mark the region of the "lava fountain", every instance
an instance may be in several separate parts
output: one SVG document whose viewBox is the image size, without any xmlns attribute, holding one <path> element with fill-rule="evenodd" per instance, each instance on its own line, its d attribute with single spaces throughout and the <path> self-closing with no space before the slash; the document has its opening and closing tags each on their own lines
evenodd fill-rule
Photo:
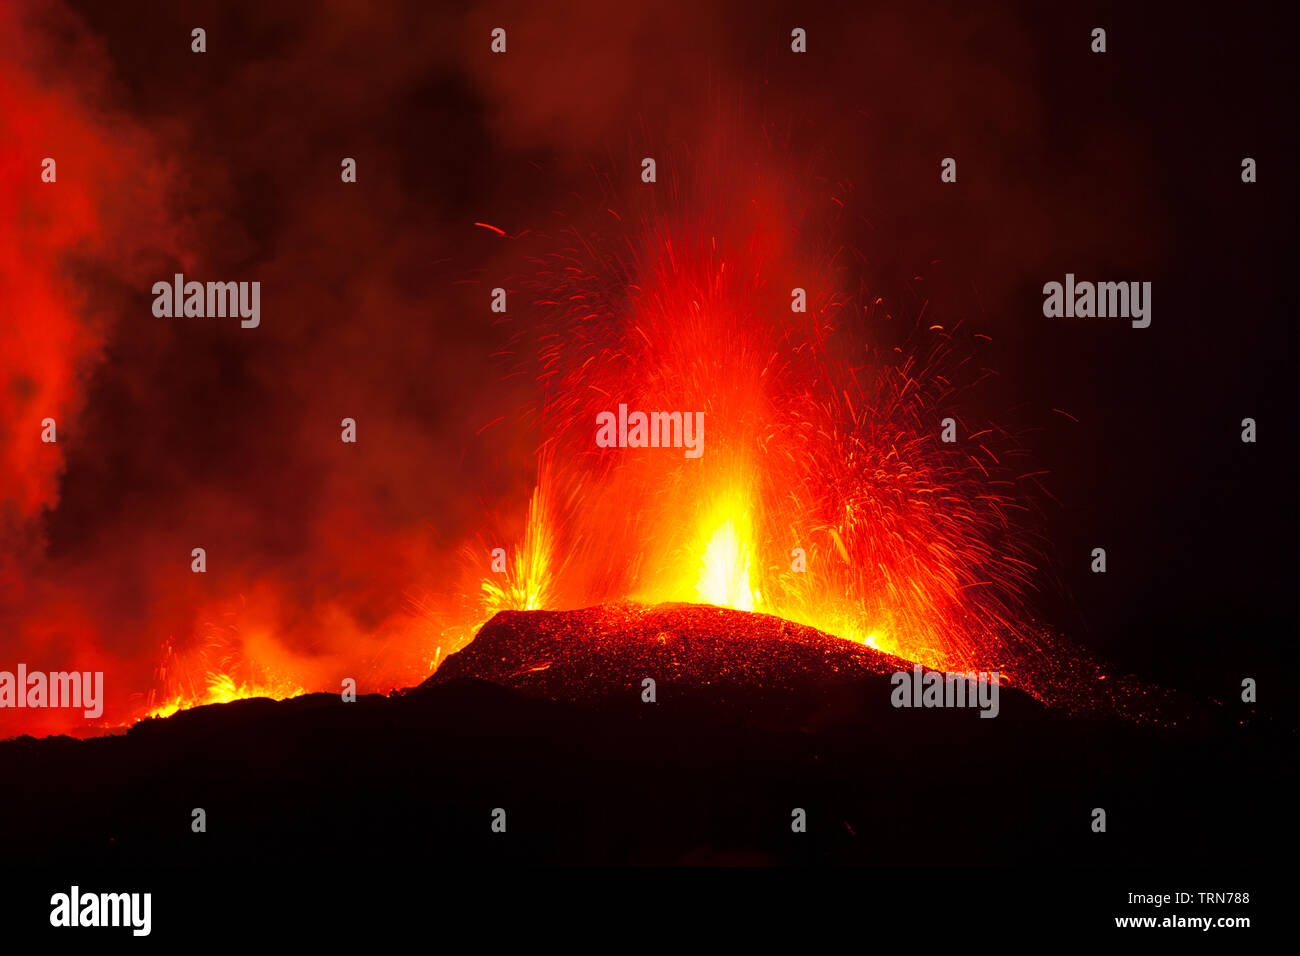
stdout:
<svg viewBox="0 0 1300 956">
<path fill-rule="evenodd" d="M 539 399 L 525 412 L 541 437 L 543 482 L 557 506 L 540 531 L 534 502 L 519 560 L 536 572 L 539 536 L 566 555 L 565 574 L 527 592 L 549 591 L 552 603 L 495 601 L 493 608 L 568 608 L 615 601 L 706 603 L 772 614 L 937 667 L 1006 669 L 1040 650 L 1027 599 L 1037 562 L 1024 476 L 1011 466 L 1022 453 L 999 428 L 967 424 L 961 397 L 974 384 L 969 360 L 946 328 L 917 326 L 900 344 L 889 341 L 880 300 L 857 301 L 840 290 L 852 280 L 853 258 L 831 240 L 848 196 L 791 194 L 757 171 L 712 185 L 648 191 L 602 220 L 546 240 L 559 247 L 533 259 L 536 328 L 519 331 L 512 350 L 532 357 Z M 600 448 L 593 437 L 598 416 L 616 407 L 702 411 L 706 441 L 698 459 L 664 447 Z M 940 435 L 949 417 L 963 437 L 949 444 Z"/>
</svg>

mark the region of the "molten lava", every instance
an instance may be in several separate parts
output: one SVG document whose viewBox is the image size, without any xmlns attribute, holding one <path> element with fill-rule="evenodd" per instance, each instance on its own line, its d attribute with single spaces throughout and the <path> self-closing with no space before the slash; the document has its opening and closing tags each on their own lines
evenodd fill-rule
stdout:
<svg viewBox="0 0 1300 956">
<path fill-rule="evenodd" d="M 552 603 L 553 572 L 554 557 L 552 551 L 554 544 L 545 513 L 547 502 L 543 486 L 539 485 L 534 491 L 529 504 L 524 541 L 516 550 L 513 565 L 506 568 L 504 583 L 492 577 L 485 578 L 482 583 L 482 606 L 487 618 L 500 610 L 535 610 L 547 608 Z"/>
<path fill-rule="evenodd" d="M 729 518 L 723 522 L 711 536 L 704 550 L 699 577 L 695 587 L 695 594 L 700 602 L 744 610 L 753 610 L 762 602 L 759 593 L 753 589 L 751 578 L 751 530 L 747 515 L 734 520 Z"/>
<path fill-rule="evenodd" d="M 307 689 L 292 679 L 251 662 L 274 653 L 274 643 L 266 641 L 244 642 L 232 629 L 209 626 L 205 640 L 186 652 L 178 651 L 175 641 L 169 640 L 164 646 L 163 659 L 158 668 L 156 677 L 163 690 L 149 692 L 142 717 L 159 718 L 190 708 L 258 697 L 280 700 L 306 693 Z"/>
</svg>

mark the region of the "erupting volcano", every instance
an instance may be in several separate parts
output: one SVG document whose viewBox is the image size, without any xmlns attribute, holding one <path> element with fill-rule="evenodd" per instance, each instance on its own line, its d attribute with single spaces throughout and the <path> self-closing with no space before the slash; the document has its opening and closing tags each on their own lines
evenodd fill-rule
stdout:
<svg viewBox="0 0 1300 956">
<path fill-rule="evenodd" d="M 1043 629 L 1035 625 L 1027 596 L 1036 585 L 1030 475 L 1014 470 L 1024 453 L 998 426 L 969 421 L 961 398 L 985 373 L 975 365 L 976 339 L 916 317 L 910 323 L 894 317 L 854 274 L 862 258 L 835 244 L 838 222 L 853 200 L 846 186 L 811 196 L 791 187 L 771 155 L 738 177 L 723 145 L 696 180 L 621 195 L 609 185 L 595 215 L 578 216 L 552 233 L 491 228 L 518 277 L 499 323 L 507 336 L 500 355 L 507 376 L 530 375 L 534 394 L 518 416 L 535 446 L 535 485 L 518 532 L 464 546 L 461 590 L 415 596 L 403 642 L 434 668 L 499 611 L 557 611 L 606 604 L 694 603 L 764 613 L 911 661 L 953 670 L 999 670 L 1017 680 L 1044 667 Z M 186 657 L 170 645 L 149 715 L 244 696 L 283 697 L 320 686 L 277 657 L 273 646 L 213 629 Z M 378 661 L 368 686 L 399 685 L 412 672 Z M 518 513 L 519 501 L 484 503 L 491 513 Z M 612 428 L 618 408 L 619 441 L 599 441 L 602 426 Z M 626 437 L 638 414 L 651 437 Z M 502 433 L 499 421 L 481 428 L 483 442 Z"/>
<path fill-rule="evenodd" d="M 12 862 L 0 909 L 7 940 L 33 931 L 105 943 L 138 932 L 183 948 L 214 925 L 229 939 L 360 935 L 369 945 L 430 932 L 431 902 L 454 901 L 442 926 L 537 929 L 573 912 L 590 939 L 697 935 L 700 925 L 751 926 L 773 946 L 771 914 L 788 914 L 804 944 L 810 920 L 842 914 L 870 930 L 922 904 L 956 931 L 1043 940 L 1067 931 L 1248 926 L 1265 868 L 1284 866 L 1295 790 L 1290 494 L 1292 154 L 1285 107 L 1289 34 L 1238 8 L 1210 15 L 1123 5 L 1089 13 L 1061 5 L 630 3 L 579 0 L 563 13 L 515 0 L 383 4 L 22 0 L 0 4 L 0 631 L 0 860 Z M 789 866 L 792 883 L 706 878 L 664 906 L 662 866 Z M 841 892 L 802 903 L 810 870 L 860 867 Z M 582 867 L 649 866 L 647 890 Z M 480 886 L 431 895 L 429 876 L 477 874 Z M 720 904 L 726 886 L 744 892 L 756 919 Z"/>
<path fill-rule="evenodd" d="M 364 691 L 410 686 L 460 648 L 498 611 L 555 611 L 609 604 L 695 603 L 764 613 L 936 669 L 1000 671 L 1027 686 L 1052 663 L 1030 605 L 1038 563 L 1031 491 L 1035 475 L 1014 466 L 1027 458 L 1012 435 L 972 417 L 962 400 L 987 373 L 977 363 L 980 336 L 926 320 L 924 302 L 911 319 L 895 316 L 861 279 L 863 256 L 837 243 L 840 227 L 854 201 L 850 186 L 800 189 L 770 145 L 742 163 L 734 143 L 719 142 L 710 153 L 676 165 L 694 171 L 652 189 L 617 189 L 611 180 L 552 231 L 490 227 L 509 286 L 495 291 L 503 381 L 531 380 L 530 394 L 515 417 L 522 440 L 502 418 L 480 423 L 477 441 L 531 443 L 530 465 L 510 483 L 532 482 L 529 499 L 483 500 L 489 530 L 462 546 L 452 589 L 410 585 L 408 607 L 377 622 L 363 640 L 327 635 L 328 654 L 279 641 L 276 629 L 312 589 L 294 597 L 265 578 L 221 604 L 208 603 L 193 634 L 165 634 L 153 681 L 103 720 L 110 728 L 204 704 L 262 695 L 280 699 L 355 679 Z M 339 623 L 346 634 L 363 628 L 354 616 Z"/>
</svg>

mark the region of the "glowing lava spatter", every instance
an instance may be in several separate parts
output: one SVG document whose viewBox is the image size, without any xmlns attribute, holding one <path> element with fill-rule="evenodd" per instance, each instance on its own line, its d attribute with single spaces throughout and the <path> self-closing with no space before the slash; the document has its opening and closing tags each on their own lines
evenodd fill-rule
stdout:
<svg viewBox="0 0 1300 956">
<path fill-rule="evenodd" d="M 752 556 L 746 519 L 741 518 L 739 528 L 737 522 L 727 518 L 710 538 L 703 555 L 701 569 L 695 590 L 696 597 L 700 602 L 753 611 L 760 602 L 760 595 L 753 589 L 751 577 Z"/>
<path fill-rule="evenodd" d="M 628 209 L 538 260 L 537 305 L 546 318 L 536 339 L 540 400 L 532 412 L 555 459 L 548 478 L 570 506 L 555 533 L 569 559 L 569 573 L 552 583 L 557 609 L 621 600 L 701 602 L 770 613 L 938 667 L 1005 667 L 1040 650 L 1025 597 L 1034 584 L 1035 550 L 1010 439 L 993 428 L 969 429 L 962 414 L 963 360 L 946 329 L 931 326 L 897 347 L 878 342 L 879 302 L 857 303 L 839 291 L 843 278 L 834 247 L 813 246 L 810 219 L 821 213 L 756 175 L 732 175 L 723 187 L 647 198 L 639 216 Z M 696 461 L 656 448 L 595 449 L 595 417 L 616 405 L 704 411 L 704 454 Z M 941 421 L 950 415 L 975 434 L 952 446 L 940 441 Z M 792 288 L 809 291 L 807 312 L 792 311 Z M 823 196 L 824 211 L 844 208 Z"/>
<path fill-rule="evenodd" d="M 205 705 L 231 702 L 236 700 L 263 697 L 279 700 L 304 694 L 308 691 L 294 680 L 254 665 L 250 658 L 263 655 L 245 653 L 238 636 L 229 630 L 209 625 L 207 637 L 196 647 L 186 652 L 179 651 L 175 641 L 169 639 L 164 646 L 163 657 L 156 674 L 161 689 L 152 690 L 147 696 L 144 717 L 167 717 L 179 711 Z"/>
<path fill-rule="evenodd" d="M 482 603 L 485 619 L 500 610 L 538 610 L 550 607 L 553 601 L 554 549 L 553 529 L 549 526 L 548 503 L 545 485 L 539 483 L 531 497 L 527 517 L 524 540 L 516 550 L 512 565 L 508 560 L 503 582 L 494 575 L 486 577 L 482 583 Z"/>
</svg>

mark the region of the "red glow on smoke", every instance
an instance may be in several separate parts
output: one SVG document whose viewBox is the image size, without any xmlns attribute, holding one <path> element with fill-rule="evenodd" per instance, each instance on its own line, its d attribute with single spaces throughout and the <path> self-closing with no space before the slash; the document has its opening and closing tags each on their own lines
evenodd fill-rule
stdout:
<svg viewBox="0 0 1300 956">
<path fill-rule="evenodd" d="M 436 259 L 418 233 L 399 231 L 407 197 L 376 175 L 361 207 L 322 208 L 301 194 L 284 201 L 298 217 L 278 241 L 283 250 L 258 275 L 220 272 L 212 252 L 256 246 L 212 211 L 229 200 L 229 184 L 210 168 L 170 169 L 162 144 L 126 119 L 88 108 L 85 89 L 102 87 L 90 44 L 76 92 L 36 86 L 19 50 L 27 31 L 6 21 L 0 31 L 0 214 L 17 226 L 1 235 L 0 279 L 13 320 L 0 330 L 0 521 L 0 621 L 6 633 L 0 669 L 105 670 L 106 714 L 93 728 L 75 711 L 7 711 L 0 733 L 93 732 L 198 704 L 338 689 L 350 677 L 364 694 L 417 683 L 499 609 L 568 609 L 615 601 L 709 603 L 765 612 L 937 667 L 1012 671 L 1044 653 L 1028 601 L 1038 564 L 1016 444 L 993 426 L 966 420 L 965 393 L 980 378 L 960 330 L 916 318 L 905 337 L 859 278 L 863 253 L 842 246 L 843 223 L 855 208 L 851 187 L 821 182 L 774 147 L 742 149 L 724 139 L 661 155 L 659 184 L 636 182 L 639 152 L 548 221 L 507 222 L 496 208 L 461 217 L 451 247 L 478 240 L 500 248 L 500 276 L 458 280 L 470 306 L 402 294 L 402 281 Z M 204 279 L 263 278 L 275 317 L 254 335 L 149 317 L 146 290 L 177 267 Z M 693 460 L 680 449 L 597 449 L 596 416 L 619 408 L 705 415 L 703 455 Z M 458 332 L 470 307 L 494 337 L 495 362 Z M 114 456 L 138 457 L 151 484 L 110 481 Z M 59 481 L 74 457 L 82 485 L 71 517 Z M 336 422 L 355 414 L 363 437 L 355 448 L 339 445 Z M 336 288 L 329 283 L 354 265 L 356 235 L 378 250 Z M 171 200 L 207 189 L 209 205 L 180 216 Z M 510 312 L 489 316 L 487 291 L 508 287 Z M 40 158 L 58 159 L 58 184 L 40 183 Z M 208 549 L 208 573 L 190 573 L 190 548 Z M 39 442 L 43 417 L 58 420 L 59 443 Z M 957 419 L 960 442 L 939 442 L 942 419 Z M 477 374 L 445 384 L 446 371 L 473 363 Z M 793 288 L 807 290 L 807 312 L 791 312 Z M 506 549 L 506 572 L 490 569 L 495 547 Z M 89 399 L 114 395 L 113 418 Z M 431 345 L 411 334 L 432 325 Z"/>
</svg>

